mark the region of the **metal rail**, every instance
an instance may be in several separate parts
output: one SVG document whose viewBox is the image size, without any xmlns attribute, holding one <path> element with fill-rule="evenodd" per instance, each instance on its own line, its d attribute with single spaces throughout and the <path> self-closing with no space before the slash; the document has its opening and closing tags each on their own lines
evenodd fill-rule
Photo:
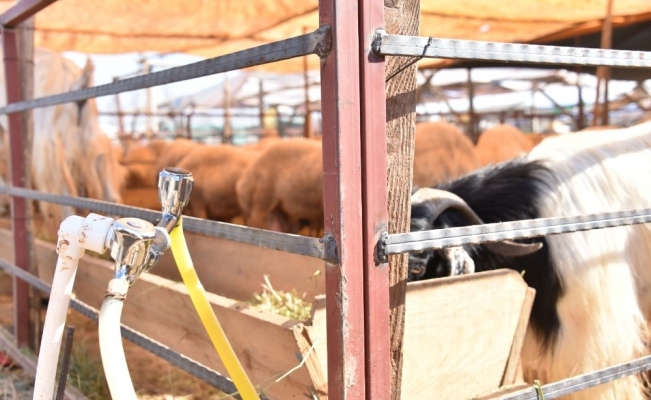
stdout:
<svg viewBox="0 0 651 400">
<path fill-rule="evenodd" d="M 233 393 L 237 391 L 233 383 L 230 379 L 207 367 L 187 357 L 172 350 L 168 347 L 160 343 L 133 329 L 121 324 L 121 328 L 122 336 L 126 339 L 181 369 L 219 389 L 226 393 Z M 0 259 L 0 269 L 14 275 L 44 293 L 49 295 L 51 290 L 51 285 L 32 274 L 7 261 Z M 71 302 L 71 308 L 96 322 L 98 321 L 99 314 L 98 310 L 72 297 Z"/>
<path fill-rule="evenodd" d="M 545 218 L 451 228 L 401 234 L 385 235 L 379 242 L 376 250 L 378 258 L 385 257 L 389 254 L 396 254 L 464 245 L 500 241 L 510 239 L 518 239 L 557 234 L 645 223 L 651 223 L 651 208 L 646 209 L 582 215 L 578 216 Z"/>
<path fill-rule="evenodd" d="M 383 29 L 377 29 L 375 33 L 373 49 L 376 54 L 381 55 L 403 56 L 490 61 L 515 62 L 542 64 L 571 65 L 602 66 L 642 68 L 651 68 L 651 52 L 613 50 L 522 44 L 463 40 L 387 34 Z"/>
<path fill-rule="evenodd" d="M 184 230 L 205 235 L 234 241 L 325 260 L 335 262 L 337 258 L 336 244 L 332 235 L 327 235 L 323 238 L 316 238 L 298 235 L 282 233 L 254 228 L 184 216 Z M 103 201 L 84 198 L 60 195 L 46 193 L 34 190 L 9 186 L 0 186 L 0 194 L 8 194 L 12 196 L 53 203 L 88 210 L 107 215 L 118 215 L 138 218 L 153 222 L 160 218 L 160 212 Z"/>
<path fill-rule="evenodd" d="M 555 399 L 573 393 L 628 376 L 646 371 L 651 370 L 651 356 L 647 356 L 642 358 L 610 367 L 590 373 L 577 376 L 542 386 L 541 389 L 545 400 Z M 527 389 L 500 398 L 500 400 L 538 400 L 542 399 L 538 394 L 536 389 Z"/>
<path fill-rule="evenodd" d="M 116 94 L 216 74 L 313 54 L 323 57 L 329 53 L 331 45 L 331 32 L 329 26 L 323 26 L 313 32 L 276 42 L 186 65 L 123 80 L 112 83 L 41 98 L 9 104 L 0 108 L 0 114 L 5 114 L 54 105 L 85 100 L 92 98 Z"/>
<path fill-rule="evenodd" d="M 19 0 L 17 3 L 0 15 L 0 25 L 4 28 L 14 28 L 19 24 L 34 15 L 39 11 L 45 8 L 57 0 Z"/>
</svg>

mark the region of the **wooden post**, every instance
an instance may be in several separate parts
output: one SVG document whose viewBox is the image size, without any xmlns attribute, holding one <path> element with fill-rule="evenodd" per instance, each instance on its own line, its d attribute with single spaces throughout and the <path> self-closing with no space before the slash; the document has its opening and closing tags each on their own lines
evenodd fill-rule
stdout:
<svg viewBox="0 0 651 400">
<path fill-rule="evenodd" d="M 123 115 L 120 98 L 120 94 L 115 94 L 114 99 L 115 97 L 115 103 L 118 120 L 118 124 L 119 132 L 120 136 L 125 134 Z M 117 82 L 119 79 L 119 77 L 113 77 L 113 82 Z"/>
<path fill-rule="evenodd" d="M 186 121 L 186 130 L 188 139 L 192 139 L 192 124 L 191 126 L 193 113 L 192 111 L 190 114 L 187 114 Z"/>
<path fill-rule="evenodd" d="M 259 90 L 258 94 L 259 110 L 259 122 L 261 135 L 265 136 L 264 115 L 264 94 L 263 81 L 260 77 L 259 82 Z"/>
<path fill-rule="evenodd" d="M 469 117 L 468 128 L 468 135 L 473 143 L 477 144 L 478 137 L 475 120 L 474 101 L 474 86 L 472 78 L 471 68 L 467 68 L 467 86 L 469 106 L 468 117 Z"/>
<path fill-rule="evenodd" d="M 304 137 L 309 138 L 313 138 L 314 134 L 313 135 L 311 112 L 310 106 L 309 87 L 308 60 L 308 56 L 303 56 L 303 67 L 304 89 L 304 104 L 305 108 L 304 129 Z M 303 26 L 303 34 L 307 33 L 307 28 Z"/>
<path fill-rule="evenodd" d="M 413 168 L 415 121 L 417 77 L 417 65 L 414 64 L 391 79 L 386 84 L 387 142 L 388 228 L 389 234 L 409 232 L 410 224 L 410 210 L 411 184 L 413 177 Z M 389 256 L 389 283 L 391 312 L 390 319 L 391 336 L 392 390 L 392 399 L 396 400 L 400 399 L 402 376 L 402 346 L 404 334 L 404 325 L 408 254 Z M 385 2 L 385 19 L 386 31 L 391 34 L 410 35 L 419 35 L 420 0 L 394 0 Z M 387 76 L 411 60 L 411 58 L 393 57 L 386 57 L 386 68 Z"/>
<path fill-rule="evenodd" d="M 223 105 L 224 115 L 224 120 L 222 140 L 223 143 L 232 143 L 232 132 L 231 121 L 230 98 L 230 87 L 227 75 L 229 75 L 225 72 L 223 85 L 224 93 Z"/>
<path fill-rule="evenodd" d="M 34 60 L 33 32 L 34 24 L 32 17 L 13 29 L 4 28 L 2 34 L 3 38 L 7 102 L 10 103 L 33 98 Z M 12 185 L 18 187 L 31 187 L 31 156 L 33 123 L 31 110 L 18 114 L 9 114 L 10 177 Z M 27 283 L 14 277 L 13 293 L 14 297 L 14 329 L 18 346 L 36 349 L 40 338 L 38 334 L 40 317 L 40 303 Z M 11 205 L 12 227 L 14 232 L 15 264 L 33 273 L 35 272 L 35 264 L 33 248 L 33 213 L 32 202 L 22 198 L 12 197 Z"/>
<path fill-rule="evenodd" d="M 606 125 L 608 122 L 608 89 L 607 89 L 610 73 L 610 67 L 598 67 L 596 72 L 597 78 L 597 86 L 595 103 L 594 108 L 594 113 L 593 126 L 597 126 L 600 116 L 602 120 L 602 125 Z M 608 0 L 607 4 L 606 15 L 603 24 L 601 42 L 601 49 L 610 49 L 612 45 L 612 14 L 613 0 Z M 603 110 L 601 109 L 600 96 L 602 83 L 604 86 L 604 99 Z"/>
</svg>

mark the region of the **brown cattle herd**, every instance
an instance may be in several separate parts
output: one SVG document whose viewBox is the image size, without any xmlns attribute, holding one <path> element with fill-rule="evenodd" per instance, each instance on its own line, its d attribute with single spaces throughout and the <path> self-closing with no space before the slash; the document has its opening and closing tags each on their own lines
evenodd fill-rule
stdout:
<svg viewBox="0 0 651 400">
<path fill-rule="evenodd" d="M 185 213 L 190 216 L 284 232 L 319 236 L 323 235 L 323 186 L 321 141 L 317 139 L 284 139 L 268 137 L 255 144 L 240 146 L 227 144 L 207 145 L 181 138 L 171 141 L 155 140 L 146 145 L 138 144 L 127 145 L 121 159 L 127 178 L 121 195 L 126 204 L 158 210 L 159 206 L 156 189 L 158 172 L 165 167 L 181 167 L 192 172 L 195 179 L 194 190 Z M 418 187 L 429 187 L 448 179 L 453 179 L 485 166 L 524 155 L 548 135 L 526 134 L 511 125 L 499 125 L 483 132 L 476 145 L 455 125 L 445 122 L 425 122 L 416 125 L 413 184 Z"/>
</svg>

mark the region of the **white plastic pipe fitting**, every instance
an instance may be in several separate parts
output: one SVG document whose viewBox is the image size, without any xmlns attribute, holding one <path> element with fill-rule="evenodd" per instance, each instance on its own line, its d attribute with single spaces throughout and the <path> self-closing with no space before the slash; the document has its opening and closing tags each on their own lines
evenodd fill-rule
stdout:
<svg viewBox="0 0 651 400">
<path fill-rule="evenodd" d="M 86 219 L 76 216 L 70 216 L 63 221 L 59 228 L 57 247 L 58 258 L 52 284 L 47 312 L 43 329 L 43 333 L 37 366 L 33 400 L 51 400 L 54 395 L 54 387 L 58 361 L 66 318 L 79 260 L 85 254 L 85 248 L 102 254 L 106 249 L 110 236 L 113 219 L 94 214 L 90 214 Z"/>
</svg>

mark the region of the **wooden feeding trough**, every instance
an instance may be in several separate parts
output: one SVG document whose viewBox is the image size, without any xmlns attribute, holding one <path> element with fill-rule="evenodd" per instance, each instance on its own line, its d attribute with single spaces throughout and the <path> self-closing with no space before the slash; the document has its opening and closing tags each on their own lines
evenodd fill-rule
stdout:
<svg viewBox="0 0 651 400">
<path fill-rule="evenodd" d="M 489 395 L 522 382 L 522 377 L 518 370 L 520 352 L 534 294 L 515 271 L 500 270 L 486 273 L 409 284 L 406 303 L 403 384 L 402 399 L 435 398 L 464 400 Z M 276 287 L 285 290 L 309 285 L 315 293 L 323 293 L 323 273 L 314 277 L 316 271 L 323 271 L 324 263 L 319 260 L 188 233 L 188 243 L 201 279 L 209 293 L 209 300 L 239 358 L 254 384 L 262 384 L 268 397 L 274 399 L 327 398 L 327 365 L 325 299 L 321 294 L 314 299 L 311 322 L 299 322 L 254 308 L 238 300 L 247 300 L 260 290 L 263 274 L 270 274 Z M 144 273 L 130 291 L 123 311 L 122 322 L 170 348 L 222 373 L 226 373 L 200 321 L 184 286 L 175 276 L 169 258 L 156 269 L 171 279 Z M 87 256 L 80 260 L 75 286 L 76 298 L 98 308 L 114 269 L 111 262 Z M 38 273 L 42 279 L 51 282 L 57 257 L 54 244 L 36 240 Z M 0 257 L 12 260 L 11 231 L 0 230 Z M 201 258 L 201 254 L 209 254 L 208 260 L 219 259 L 209 263 Z M 281 380 L 275 381 L 292 369 L 296 369 Z"/>
</svg>

